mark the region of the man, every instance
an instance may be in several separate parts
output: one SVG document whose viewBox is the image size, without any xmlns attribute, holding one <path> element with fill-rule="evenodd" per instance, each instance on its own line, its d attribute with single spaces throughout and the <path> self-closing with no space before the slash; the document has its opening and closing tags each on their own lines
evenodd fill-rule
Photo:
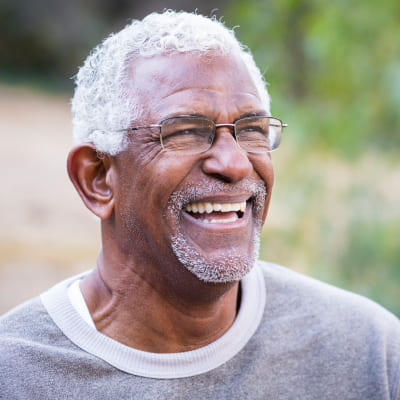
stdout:
<svg viewBox="0 0 400 400">
<path fill-rule="evenodd" d="M 197 15 L 167 11 L 134 22 L 96 48 L 79 72 L 73 102 L 75 145 L 68 158 L 68 174 L 85 205 L 101 220 L 102 246 L 95 269 L 56 285 L 47 292 L 4 316 L 0 324 L 1 359 L 0 398 L 39 399 L 49 398 L 94 399 L 400 399 L 400 322 L 392 315 L 367 299 L 325 285 L 276 265 L 257 261 L 260 231 L 265 220 L 274 181 L 270 152 L 278 147 L 283 126 L 280 120 L 270 116 L 269 99 L 260 73 L 249 54 L 220 22 Z"/>
</svg>

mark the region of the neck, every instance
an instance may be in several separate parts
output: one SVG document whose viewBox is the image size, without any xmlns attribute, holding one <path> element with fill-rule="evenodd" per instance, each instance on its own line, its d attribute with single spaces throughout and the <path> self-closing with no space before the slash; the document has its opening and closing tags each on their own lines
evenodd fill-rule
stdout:
<svg viewBox="0 0 400 400">
<path fill-rule="evenodd" d="M 154 279 L 149 274 L 143 273 L 146 269 L 135 268 L 124 263 L 109 263 L 101 253 L 96 269 L 81 284 L 81 289 L 97 329 L 104 334 L 128 346 L 148 352 L 165 353 L 188 351 L 204 346 L 214 341 L 224 334 L 232 324 L 236 316 L 239 285 L 235 283 L 223 284 L 209 284 L 202 282 L 188 272 L 175 287 L 183 287 L 185 290 L 177 290 Z"/>
</svg>

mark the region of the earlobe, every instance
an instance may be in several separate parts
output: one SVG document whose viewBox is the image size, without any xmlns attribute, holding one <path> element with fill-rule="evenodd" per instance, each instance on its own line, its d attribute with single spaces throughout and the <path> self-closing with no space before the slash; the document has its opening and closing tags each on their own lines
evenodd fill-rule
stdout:
<svg viewBox="0 0 400 400">
<path fill-rule="evenodd" d="M 103 220 L 109 218 L 112 214 L 114 206 L 114 200 L 112 182 L 112 168 L 109 157 L 103 154 L 100 156 L 93 144 L 89 143 L 84 143 L 73 148 L 70 152 L 68 157 L 67 166 L 69 176 L 77 191 L 87 208 L 93 212 L 97 216 Z"/>
</svg>

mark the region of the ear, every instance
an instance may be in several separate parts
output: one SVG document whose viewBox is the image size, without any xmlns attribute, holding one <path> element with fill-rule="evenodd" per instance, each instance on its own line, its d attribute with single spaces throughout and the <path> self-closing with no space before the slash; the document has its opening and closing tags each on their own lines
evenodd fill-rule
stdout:
<svg viewBox="0 0 400 400">
<path fill-rule="evenodd" d="M 93 144 L 89 143 L 84 143 L 75 147 L 70 151 L 67 162 L 67 167 L 69 176 L 78 193 L 86 206 L 90 210 L 97 216 L 103 220 L 109 218 L 112 214 L 114 206 L 114 199 L 112 187 L 112 175 L 113 171 L 110 159 L 107 155 L 100 157 L 98 152 Z"/>
</svg>

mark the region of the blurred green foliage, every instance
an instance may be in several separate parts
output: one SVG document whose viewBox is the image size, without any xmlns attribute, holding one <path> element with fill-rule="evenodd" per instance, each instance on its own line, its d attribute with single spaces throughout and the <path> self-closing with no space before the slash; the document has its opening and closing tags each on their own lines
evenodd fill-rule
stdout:
<svg viewBox="0 0 400 400">
<path fill-rule="evenodd" d="M 330 283 L 370 297 L 400 316 L 400 243 L 400 165 L 398 160 L 389 159 L 376 152 L 367 152 L 356 159 L 348 160 L 339 157 L 328 150 L 298 152 L 294 145 L 287 143 L 273 156 L 275 169 L 275 182 L 269 216 L 263 232 L 261 248 L 261 258 L 283 264 Z"/>
<path fill-rule="evenodd" d="M 236 34 L 253 51 L 256 61 L 265 71 L 266 80 L 271 83 L 270 90 L 273 101 L 273 111 L 288 121 L 291 127 L 295 127 L 299 148 L 322 145 L 348 157 L 357 155 L 368 147 L 386 151 L 400 145 L 400 2 L 396 0 L 373 1 L 357 0 L 350 1 L 344 0 L 333 1 L 319 0 L 275 0 L 249 1 L 238 0 L 231 2 L 225 14 L 228 21 L 237 21 L 241 24 Z"/>
<path fill-rule="evenodd" d="M 250 48 L 269 85 L 272 102 L 272 114 L 281 118 L 290 125 L 284 134 L 283 145 L 273 156 L 276 174 L 276 180 L 269 218 L 262 237 L 261 258 L 285 264 L 320 279 L 370 297 L 400 315 L 400 100 L 400 2 L 396 0 L 373 1 L 357 0 L 339 0 L 332 2 L 325 0 L 233 0 L 224 13 L 228 25 L 241 24 L 236 31 L 238 38 Z"/>
</svg>

